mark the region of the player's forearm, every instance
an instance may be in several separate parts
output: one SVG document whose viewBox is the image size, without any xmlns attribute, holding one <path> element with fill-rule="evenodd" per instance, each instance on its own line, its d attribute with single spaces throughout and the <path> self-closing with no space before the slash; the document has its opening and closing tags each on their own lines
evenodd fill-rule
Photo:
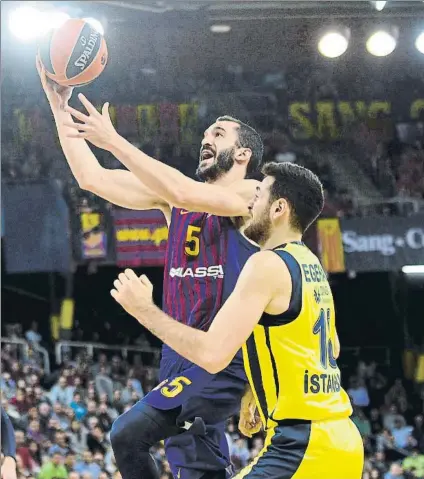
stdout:
<svg viewBox="0 0 424 479">
<path fill-rule="evenodd" d="M 223 216 L 249 216 L 248 202 L 229 188 L 197 182 L 187 177 L 177 170 L 147 155 L 132 145 L 118 134 L 113 140 L 109 149 L 137 178 L 147 184 L 149 188 L 171 205 L 191 211 L 198 211 Z"/>
<path fill-rule="evenodd" d="M 170 204 L 177 206 L 181 202 L 185 192 L 190 186 L 191 179 L 187 177 L 177 170 L 155 159 L 144 153 L 119 135 L 116 135 L 112 142 L 109 151 L 140 180 L 149 185 L 149 188 Z"/>
<path fill-rule="evenodd" d="M 102 168 L 94 154 L 92 152 L 84 139 L 72 138 L 68 138 L 66 135 L 73 131 L 63 123 L 73 121 L 70 114 L 60 109 L 53 110 L 53 112 L 62 149 L 73 174 L 81 188 L 86 189 L 90 189 L 90 185 L 96 182 L 96 178 L 100 177 L 100 172 Z"/>
<path fill-rule="evenodd" d="M 136 319 L 163 342 L 179 354 L 211 373 L 216 373 L 217 363 L 217 342 L 207 333 L 187 326 L 178 322 L 152 304 L 135 315 Z"/>
</svg>

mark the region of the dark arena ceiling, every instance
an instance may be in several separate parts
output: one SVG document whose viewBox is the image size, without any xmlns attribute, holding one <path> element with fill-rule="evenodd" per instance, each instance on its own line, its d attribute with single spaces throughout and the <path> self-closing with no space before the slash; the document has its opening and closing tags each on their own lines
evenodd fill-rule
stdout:
<svg viewBox="0 0 424 479">
<path fill-rule="evenodd" d="M 150 13 L 163 14 L 174 12 L 201 12 L 211 20 L 236 20 L 294 18 L 365 18 L 378 17 L 389 18 L 393 16 L 412 16 L 424 14 L 424 2 L 418 0 L 414 1 L 400 0 L 387 2 L 382 12 L 376 10 L 374 1 L 320 1 L 246 0 L 242 1 L 234 0 L 216 1 L 204 0 L 176 0 L 154 1 L 139 0 L 127 1 L 117 1 L 105 0 L 94 2 L 114 8 L 118 7 L 132 11 L 136 10 Z"/>
</svg>

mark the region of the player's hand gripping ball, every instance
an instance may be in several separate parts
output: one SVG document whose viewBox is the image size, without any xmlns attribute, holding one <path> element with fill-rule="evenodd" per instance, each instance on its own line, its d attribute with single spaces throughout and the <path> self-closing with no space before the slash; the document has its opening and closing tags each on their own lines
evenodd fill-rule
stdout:
<svg viewBox="0 0 424 479">
<path fill-rule="evenodd" d="M 130 269 L 126 269 L 124 273 L 119 274 L 118 279 L 114 281 L 114 289 L 111 290 L 111 295 L 130 315 L 135 316 L 140 313 L 153 304 L 152 294 L 153 290 L 153 286 L 149 279 L 144 275 L 138 277 L 134 271 Z"/>
</svg>

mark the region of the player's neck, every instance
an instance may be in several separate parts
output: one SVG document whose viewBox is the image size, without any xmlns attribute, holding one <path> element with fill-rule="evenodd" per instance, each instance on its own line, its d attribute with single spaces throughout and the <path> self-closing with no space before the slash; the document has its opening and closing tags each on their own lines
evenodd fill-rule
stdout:
<svg viewBox="0 0 424 479">
<path fill-rule="evenodd" d="M 232 184 L 240 181 L 244 179 L 244 176 L 241 176 L 241 172 L 240 172 L 235 168 L 233 168 L 233 169 L 227 172 L 215 180 L 213 181 L 206 181 L 209 183 L 221 186 L 226 187 Z"/>
<path fill-rule="evenodd" d="M 290 230 L 283 228 L 282 229 L 278 228 L 271 235 L 265 243 L 260 248 L 264 250 L 273 249 L 283 244 L 302 240 L 302 236 L 301 233 Z"/>
</svg>

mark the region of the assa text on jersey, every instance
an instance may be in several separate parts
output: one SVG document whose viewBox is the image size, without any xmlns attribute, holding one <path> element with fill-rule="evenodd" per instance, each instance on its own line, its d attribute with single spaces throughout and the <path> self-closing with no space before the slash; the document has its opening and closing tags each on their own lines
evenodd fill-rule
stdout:
<svg viewBox="0 0 424 479">
<path fill-rule="evenodd" d="M 223 278 L 224 274 L 223 265 L 214 265 L 209 267 L 185 268 L 181 267 L 175 268 L 171 268 L 169 272 L 169 276 L 173 278 L 175 277 L 184 278 L 188 277 L 195 278 L 203 278 L 207 277 L 218 278 Z"/>
</svg>

